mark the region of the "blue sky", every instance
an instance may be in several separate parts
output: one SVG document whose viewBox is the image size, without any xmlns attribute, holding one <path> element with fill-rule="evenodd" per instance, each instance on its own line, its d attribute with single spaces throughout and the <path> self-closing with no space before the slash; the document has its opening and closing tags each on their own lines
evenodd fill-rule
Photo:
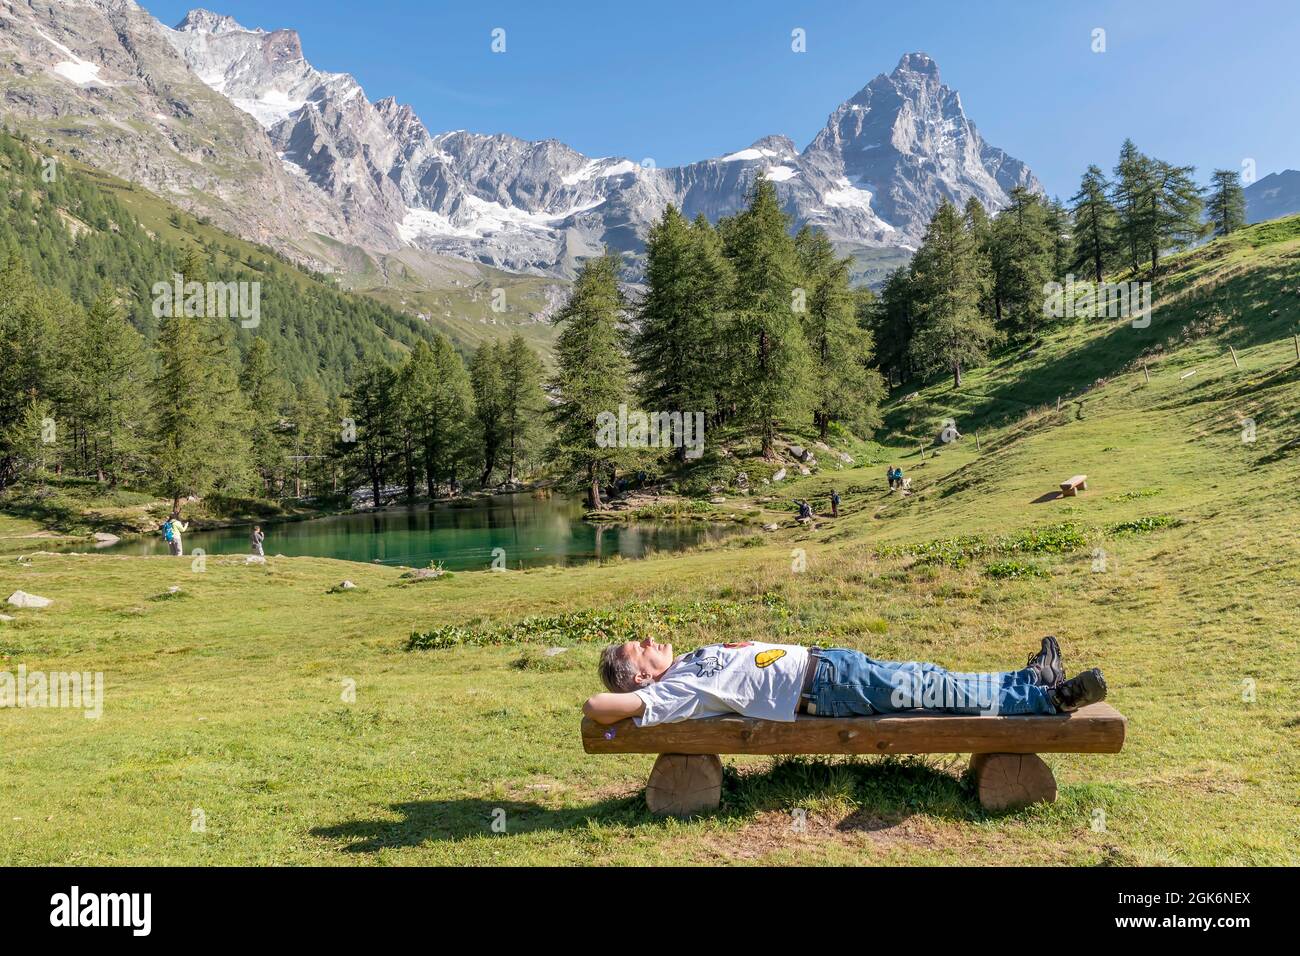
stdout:
<svg viewBox="0 0 1300 956">
<path fill-rule="evenodd" d="M 297 29 L 308 60 L 322 70 L 353 72 L 373 101 L 392 94 L 412 106 L 431 131 L 505 132 L 529 139 L 556 138 L 591 156 L 620 155 L 668 166 L 732 152 L 767 134 L 786 133 L 802 150 L 836 106 L 912 50 L 930 54 L 987 140 L 1030 164 L 1050 192 L 1068 200 L 1088 162 L 1110 168 L 1125 135 L 1159 158 L 1196 165 L 1202 182 L 1215 167 L 1240 169 L 1243 159 L 1254 159 L 1258 175 L 1300 166 L 1300 17 L 1294 0 L 1066 2 L 1055 0 L 772 2 L 768 0 L 591 0 L 587 2 L 416 2 L 412 0 L 209 0 L 210 9 L 233 16 L 247 27 Z M 193 4 L 180 0 L 141 0 L 162 22 L 173 26 Z M 492 29 L 505 29 L 506 53 L 490 51 Z M 806 53 L 791 52 L 791 30 L 806 31 Z M 1105 29 L 1106 52 L 1092 52 L 1094 29 Z"/>
</svg>

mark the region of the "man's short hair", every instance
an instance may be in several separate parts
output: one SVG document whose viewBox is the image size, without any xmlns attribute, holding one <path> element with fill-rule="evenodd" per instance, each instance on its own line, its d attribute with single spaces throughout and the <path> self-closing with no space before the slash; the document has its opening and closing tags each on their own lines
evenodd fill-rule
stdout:
<svg viewBox="0 0 1300 956">
<path fill-rule="evenodd" d="M 624 652 L 625 644 L 613 644 L 603 649 L 598 667 L 601 681 L 610 692 L 625 693 L 634 691 L 637 687 L 636 677 L 638 673 L 637 669 Z"/>
</svg>

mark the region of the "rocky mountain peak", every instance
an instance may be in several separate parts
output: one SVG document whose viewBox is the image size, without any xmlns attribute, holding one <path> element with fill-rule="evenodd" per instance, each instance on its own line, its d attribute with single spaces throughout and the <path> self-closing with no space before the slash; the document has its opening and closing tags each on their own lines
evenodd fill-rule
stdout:
<svg viewBox="0 0 1300 956">
<path fill-rule="evenodd" d="M 905 54 L 901 57 L 894 71 L 894 75 L 906 73 L 916 74 L 931 78 L 938 83 L 940 79 L 938 64 L 924 52 L 915 52 Z"/>
<path fill-rule="evenodd" d="M 798 150 L 794 142 L 787 136 L 780 134 L 776 134 L 760 138 L 750 145 L 749 149 L 758 150 L 775 158 L 797 156 Z"/>
<path fill-rule="evenodd" d="M 196 8 L 189 11 L 174 29 L 193 33 L 216 34 L 231 32 L 241 32 L 260 33 L 265 31 L 257 30 L 249 30 L 241 25 L 231 16 L 219 14 L 200 8 Z"/>
</svg>

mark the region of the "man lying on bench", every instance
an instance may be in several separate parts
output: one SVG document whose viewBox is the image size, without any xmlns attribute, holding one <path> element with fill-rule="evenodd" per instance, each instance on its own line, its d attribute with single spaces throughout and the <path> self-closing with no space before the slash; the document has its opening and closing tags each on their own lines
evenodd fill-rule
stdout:
<svg viewBox="0 0 1300 956">
<path fill-rule="evenodd" d="M 641 726 L 735 713 L 775 721 L 793 721 L 798 713 L 831 717 L 894 713 L 916 709 L 958 714 L 996 715 L 1057 714 L 1104 700 L 1107 688 L 1101 670 L 1093 668 L 1065 681 L 1058 641 L 1049 635 L 1022 670 L 984 674 L 951 672 L 933 663 L 877 661 L 858 651 L 751 642 L 711 644 L 674 658 L 672 645 L 647 640 L 607 646 L 598 665 L 601 679 L 610 692 L 593 695 L 584 705 L 584 714 L 606 725 L 631 716 Z"/>
</svg>

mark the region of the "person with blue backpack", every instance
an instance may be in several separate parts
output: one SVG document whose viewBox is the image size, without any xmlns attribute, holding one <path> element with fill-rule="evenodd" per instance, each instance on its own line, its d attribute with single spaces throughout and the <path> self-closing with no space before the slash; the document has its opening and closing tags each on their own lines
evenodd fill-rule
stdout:
<svg viewBox="0 0 1300 956">
<path fill-rule="evenodd" d="M 164 539 L 169 547 L 170 555 L 178 557 L 183 556 L 182 532 L 188 531 L 188 525 L 182 522 L 178 512 L 174 512 L 161 527 Z"/>
</svg>

